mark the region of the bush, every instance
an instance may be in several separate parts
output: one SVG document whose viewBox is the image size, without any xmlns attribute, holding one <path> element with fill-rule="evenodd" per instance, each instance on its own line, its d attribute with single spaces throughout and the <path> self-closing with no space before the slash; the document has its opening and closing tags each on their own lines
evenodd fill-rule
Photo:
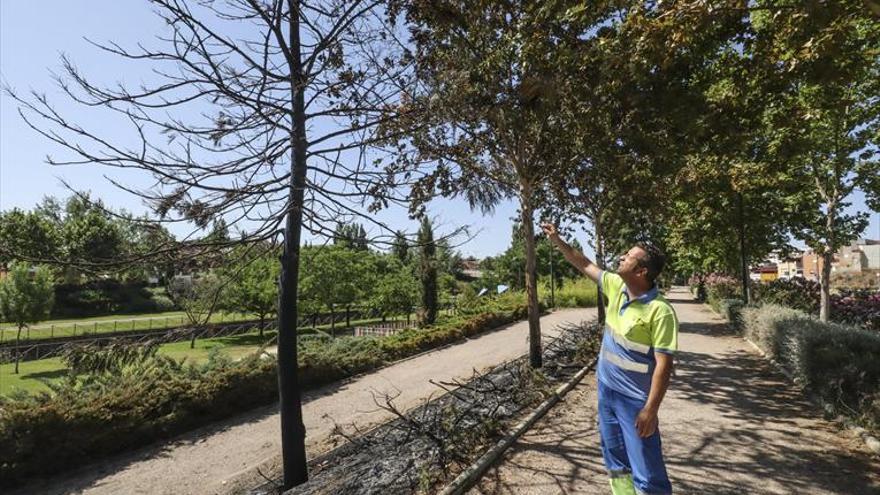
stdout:
<svg viewBox="0 0 880 495">
<path fill-rule="evenodd" d="M 742 310 L 742 325 L 745 335 L 780 365 L 794 376 L 795 380 L 818 398 L 830 413 L 854 416 L 868 427 L 876 430 L 880 425 L 880 335 L 854 327 L 837 324 L 824 324 L 800 311 L 776 305 L 765 305 L 758 308 L 749 307 Z"/>
<path fill-rule="evenodd" d="M 778 279 L 770 282 L 750 283 L 751 301 L 755 305 L 772 304 L 793 308 L 812 315 L 818 315 L 820 302 L 820 286 L 818 282 L 798 277 L 788 279 Z M 880 293 L 870 289 L 842 289 L 831 295 L 831 306 L 830 319 L 835 322 L 858 326 L 870 331 L 880 331 Z M 715 274 L 706 276 L 696 275 L 690 278 L 691 290 L 700 301 L 706 301 L 719 313 L 725 314 L 726 310 L 721 307 L 723 300 L 740 298 L 741 292 L 739 284 L 733 277 Z"/>
<path fill-rule="evenodd" d="M 559 286 L 555 288 L 555 306 L 563 308 L 588 307 L 597 307 L 598 291 L 595 283 L 585 277 L 580 278 L 565 280 Z M 539 287 L 539 294 L 542 304 L 550 306 L 550 293 L 549 282 L 543 282 Z"/>
<path fill-rule="evenodd" d="M 867 330 L 880 332 L 880 293 L 869 290 L 841 290 L 839 294 L 832 295 L 832 304 L 831 317 L 834 321 L 847 324 L 860 326 Z"/>
<path fill-rule="evenodd" d="M 751 284 L 752 302 L 763 304 L 776 304 L 796 309 L 811 314 L 818 314 L 820 288 L 818 282 L 807 280 L 800 277 L 789 279 L 778 279 L 770 282 Z"/>
<path fill-rule="evenodd" d="M 263 359 L 256 353 L 241 361 L 233 362 L 214 352 L 205 365 L 186 365 L 155 353 L 155 346 L 112 348 L 88 353 L 73 352 L 65 356 L 70 365 L 87 374 L 70 376 L 59 384 L 51 384 L 54 394 L 22 395 L 0 398 L 0 486 L 10 486 L 27 477 L 57 473 L 60 466 L 71 468 L 88 461 L 174 435 L 208 422 L 229 416 L 277 400 L 277 368 L 275 359 Z M 471 317 L 454 317 L 427 329 L 411 329 L 386 337 L 345 337 L 333 340 L 318 332 L 298 341 L 299 381 L 303 389 L 310 389 L 376 368 L 390 362 L 524 318 L 527 311 L 522 305 L 501 306 L 519 300 L 516 295 L 491 301 L 496 310 Z"/>
<path fill-rule="evenodd" d="M 735 328 L 740 328 L 740 314 L 745 305 L 743 301 L 739 299 L 721 299 L 719 300 L 712 300 L 710 303 L 714 310 L 720 314 Z"/>
<path fill-rule="evenodd" d="M 730 276 L 719 274 L 711 274 L 705 278 L 706 296 L 708 300 L 734 299 L 742 297 L 741 286 L 741 282 Z"/>
<path fill-rule="evenodd" d="M 277 394 L 275 360 L 260 359 L 255 355 L 237 363 L 210 361 L 207 365 L 186 367 L 162 355 L 120 373 L 110 373 L 79 378 L 71 377 L 64 383 L 54 386 L 55 395 L 44 394 L 0 399 L 0 461 L 0 484 L 8 487 L 26 477 L 58 472 L 59 466 L 72 467 L 93 459 L 180 433 L 209 421 L 219 419 L 274 400 Z"/>
<path fill-rule="evenodd" d="M 82 284 L 62 284 L 55 287 L 55 303 L 51 318 L 71 318 L 120 314 L 159 312 L 175 310 L 174 306 L 163 289 L 146 287 L 143 283 L 133 283 L 125 284 L 112 280 L 98 280 Z"/>
</svg>

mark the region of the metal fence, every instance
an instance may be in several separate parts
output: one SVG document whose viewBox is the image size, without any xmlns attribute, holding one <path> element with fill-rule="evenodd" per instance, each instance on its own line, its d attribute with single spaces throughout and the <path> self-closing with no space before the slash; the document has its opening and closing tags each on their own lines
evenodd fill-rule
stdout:
<svg viewBox="0 0 880 495">
<path fill-rule="evenodd" d="M 218 325 L 212 325 L 200 328 L 184 327 L 157 332 L 128 333 L 120 335 L 101 335 L 62 341 L 36 341 L 23 343 L 19 345 L 5 345 L 0 348 L 0 364 L 15 362 L 16 355 L 19 361 L 27 361 L 52 358 L 63 355 L 66 350 L 75 347 L 102 347 L 112 344 L 142 345 L 148 342 L 155 342 L 161 344 L 185 341 L 194 339 L 217 338 L 250 333 L 259 329 L 259 321 L 248 321 L 248 322 Z M 275 325 L 273 321 L 264 325 L 264 331 L 275 331 Z"/>
<path fill-rule="evenodd" d="M 22 361 L 45 359 L 61 356 L 69 347 L 95 346 L 101 347 L 114 343 L 122 343 L 137 345 L 152 341 L 161 344 L 199 339 L 214 338 L 245 334 L 257 331 L 260 325 L 259 319 L 240 322 L 208 325 L 203 327 L 183 326 L 131 332 L 127 331 L 82 333 L 69 337 L 28 341 L 24 340 L 18 344 L 13 340 L 0 343 L 0 364 Z M 366 320 L 384 320 L 389 317 L 374 308 L 350 307 L 338 312 L 310 314 L 298 319 L 298 328 L 313 328 L 322 327 L 329 331 L 333 338 L 345 335 L 366 336 L 387 336 L 405 328 L 412 328 L 416 326 L 416 320 L 409 315 L 397 316 L 406 319 L 358 324 Z M 273 332 L 277 330 L 277 319 L 266 319 L 263 326 L 263 332 Z M 343 333 L 337 332 L 338 327 L 354 330 Z M 455 310 L 450 306 L 443 309 L 451 314 Z"/>
<path fill-rule="evenodd" d="M 356 337 L 371 336 L 385 336 L 392 335 L 404 329 L 417 327 L 415 320 L 411 320 L 409 321 L 398 321 L 382 323 L 368 326 L 356 326 L 354 329 L 354 334 Z"/>
</svg>

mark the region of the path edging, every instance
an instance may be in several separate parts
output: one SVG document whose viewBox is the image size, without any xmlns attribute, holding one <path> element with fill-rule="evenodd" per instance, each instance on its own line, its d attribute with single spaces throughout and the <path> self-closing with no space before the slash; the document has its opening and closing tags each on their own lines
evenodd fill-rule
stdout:
<svg viewBox="0 0 880 495">
<path fill-rule="evenodd" d="M 880 441 L 863 428 L 857 425 L 851 420 L 843 416 L 839 416 L 834 420 L 856 436 L 860 438 L 868 449 L 876 455 L 880 455 Z M 785 369 L 782 365 L 772 358 L 762 349 L 747 337 L 741 335 L 740 337 L 749 344 L 767 361 L 778 371 L 788 378 L 797 388 L 804 392 L 805 390 L 797 381 L 792 373 Z M 716 311 L 709 305 L 703 303 L 703 306 L 708 308 L 715 314 L 729 323 L 727 319 Z"/>
<path fill-rule="evenodd" d="M 566 383 L 559 386 L 554 392 L 552 396 L 546 399 L 526 418 L 519 423 L 491 448 L 476 461 L 467 468 L 441 491 L 439 495 L 460 495 L 473 486 L 493 463 L 498 460 L 505 451 L 551 409 L 594 368 L 598 360 L 596 357 L 591 363 L 580 370 Z"/>
</svg>

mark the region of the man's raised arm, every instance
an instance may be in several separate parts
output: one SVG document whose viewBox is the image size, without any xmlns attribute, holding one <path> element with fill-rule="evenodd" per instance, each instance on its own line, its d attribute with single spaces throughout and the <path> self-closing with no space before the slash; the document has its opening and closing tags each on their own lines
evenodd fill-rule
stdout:
<svg viewBox="0 0 880 495">
<path fill-rule="evenodd" d="M 582 253 L 576 250 L 560 238 L 556 226 L 549 223 L 542 223 L 541 228 L 555 246 L 561 251 L 568 262 L 599 285 L 602 270 Z"/>
</svg>

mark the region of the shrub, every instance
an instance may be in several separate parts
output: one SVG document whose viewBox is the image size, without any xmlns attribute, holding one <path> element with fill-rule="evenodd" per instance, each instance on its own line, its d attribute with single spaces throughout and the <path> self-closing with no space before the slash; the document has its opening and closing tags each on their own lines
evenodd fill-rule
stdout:
<svg viewBox="0 0 880 495">
<path fill-rule="evenodd" d="M 772 304 L 756 308 L 743 308 L 742 313 L 742 324 L 745 335 L 780 365 L 794 376 L 795 380 L 818 398 L 829 412 L 854 416 L 872 429 L 880 427 L 880 342 L 880 335 L 854 327 L 837 324 L 824 324 L 800 311 Z"/>
<path fill-rule="evenodd" d="M 273 400 L 277 393 L 275 361 L 259 359 L 256 355 L 233 364 L 211 361 L 201 366 L 185 366 L 164 356 L 129 367 L 123 371 L 78 377 L 72 376 L 60 385 L 53 385 L 54 395 L 43 394 L 0 399 L 0 461 L 0 479 L 3 485 L 11 485 L 24 477 L 57 472 L 59 466 L 73 467 L 85 461 L 176 434 L 208 421 L 221 418 Z"/>
<path fill-rule="evenodd" d="M 143 283 L 130 283 L 124 284 L 112 279 L 92 281 L 84 284 L 63 284 L 55 286 L 55 294 L 56 302 L 51 317 L 56 318 L 71 318 L 115 314 L 161 312 L 175 309 L 173 304 L 165 293 L 164 289 L 146 287 Z"/>
<path fill-rule="evenodd" d="M 740 314 L 745 305 L 741 299 L 722 299 L 718 300 L 712 300 L 711 305 L 715 311 L 722 315 L 735 328 L 740 328 Z"/>
<path fill-rule="evenodd" d="M 770 282 L 753 284 L 751 288 L 753 303 L 774 304 L 790 307 L 811 314 L 818 313 L 820 288 L 817 282 L 798 277 L 790 279 L 778 279 Z"/>
<path fill-rule="evenodd" d="M 843 290 L 838 294 L 832 295 L 832 302 L 831 319 L 837 322 L 859 326 L 870 331 L 880 332 L 880 293 L 869 290 Z"/>
</svg>

